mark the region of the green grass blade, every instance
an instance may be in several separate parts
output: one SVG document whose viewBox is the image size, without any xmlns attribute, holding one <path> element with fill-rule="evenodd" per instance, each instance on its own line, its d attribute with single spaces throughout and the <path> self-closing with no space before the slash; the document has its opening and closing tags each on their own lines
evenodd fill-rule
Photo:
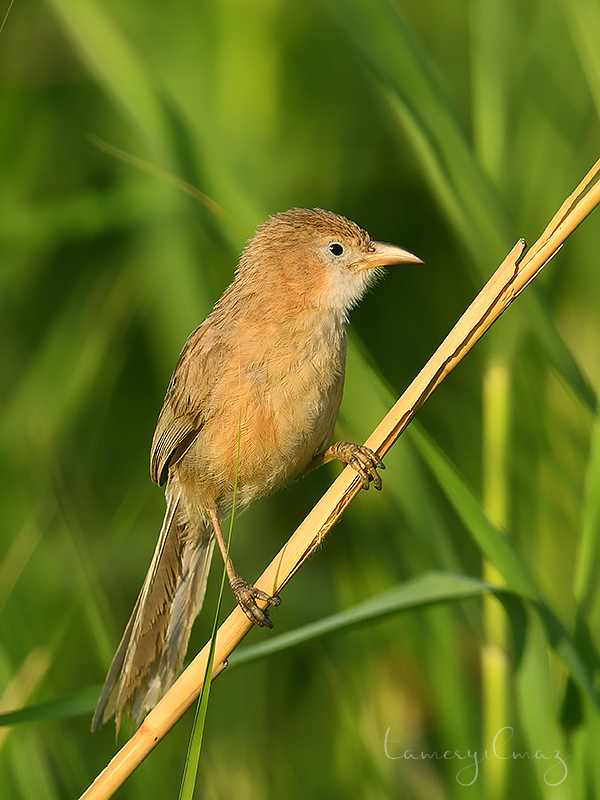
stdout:
<svg viewBox="0 0 600 800">
<path fill-rule="evenodd" d="M 448 499 L 467 528 L 485 554 L 503 576 L 509 590 L 535 604 L 544 623 L 549 643 L 563 661 L 579 684 L 594 703 L 600 710 L 600 698 L 595 690 L 585 656 L 580 651 L 558 617 L 545 600 L 531 572 L 506 538 L 487 518 L 478 500 L 443 453 L 418 425 L 413 424 L 409 429 L 411 437 L 436 476 Z"/>
<path fill-rule="evenodd" d="M 83 60 L 92 72 L 141 130 L 156 154 L 166 156 L 166 126 L 163 112 L 147 67 L 104 6 L 92 0 L 50 0 L 68 32 L 79 49 Z"/>
<path fill-rule="evenodd" d="M 598 46 L 600 34 L 600 9 L 594 0 L 561 0 L 571 32 L 572 37 L 586 77 L 588 86 L 596 107 L 596 112 L 600 114 L 600 52 Z"/>
<path fill-rule="evenodd" d="M 101 689 L 101 685 L 92 685 L 56 699 L 36 704 L 12 711 L 0 713 L 0 726 L 10 726 L 27 722 L 38 722 L 44 720 L 60 720 L 89 714 L 93 712 L 97 704 Z"/>
<path fill-rule="evenodd" d="M 521 724 L 527 744 L 527 750 L 531 752 L 542 752 L 549 755 L 558 750 L 567 765 L 567 779 L 559 783 L 565 776 L 565 770 L 555 761 L 538 760 L 533 764 L 537 777 L 537 782 L 543 797 L 565 800 L 579 795 L 573 793 L 572 779 L 569 773 L 573 765 L 568 759 L 571 753 L 571 748 L 565 745 L 564 733 L 561 729 L 554 702 L 552 680 L 547 647 L 547 632 L 540 623 L 540 619 L 532 615 L 529 619 L 523 654 L 516 671 L 515 689 Z M 508 745 L 500 751 L 502 755 L 507 755 L 513 749 Z M 546 774 L 548 783 L 556 782 L 558 786 L 548 786 L 543 779 Z M 554 765 L 553 769 L 547 772 Z"/>
<path fill-rule="evenodd" d="M 485 554 L 501 573 L 509 589 L 528 599 L 538 601 L 542 599 L 532 573 L 519 556 L 507 538 L 500 533 L 487 517 L 480 502 L 441 450 L 418 424 L 413 423 L 408 430 L 411 439 L 435 475 L 449 500 L 467 528 Z"/>
<path fill-rule="evenodd" d="M 229 669 L 299 645 L 309 641 L 359 625 L 375 621 L 397 613 L 431 605 L 474 598 L 486 593 L 505 592 L 499 587 L 495 587 L 479 579 L 448 573 L 432 572 L 394 588 L 342 612 L 330 616 L 311 624 L 272 638 L 253 646 L 243 648 L 233 653 L 229 660 Z M 14 711 L 0 714 L 0 726 L 51 719 L 55 720 L 84 715 L 92 712 L 96 706 L 101 687 L 94 685 L 54 700 L 30 706 Z M 205 715 L 207 706 L 206 701 L 200 710 L 196 713 Z M 198 725 L 203 717 L 198 716 Z"/>
<path fill-rule="evenodd" d="M 179 800 L 192 800 L 195 788 L 206 720 L 211 686 L 211 678 L 213 667 L 219 618 L 226 575 L 226 569 L 224 565 L 211 636 L 209 653 L 201 691 L 197 706 L 186 758 L 179 796 Z"/>
<path fill-rule="evenodd" d="M 219 619 L 225 585 L 227 578 L 227 565 L 232 538 L 236 507 L 241 446 L 242 407 L 241 402 L 241 387 L 240 385 L 237 454 L 236 470 L 234 482 L 232 503 L 226 551 L 211 636 L 208 658 L 188 749 L 180 791 L 179 800 L 193 800 L 207 714 L 210 692 L 212 684 L 211 679 L 213 668 L 217 634 L 219 626 Z"/>
<path fill-rule="evenodd" d="M 593 604 L 595 594 L 597 597 L 597 577 L 600 564 L 600 414 L 595 419 L 592 433 L 586 479 L 586 488 L 582 516 L 582 533 L 575 571 L 575 583 L 574 590 L 580 604 L 580 610 L 585 613 Z"/>
<path fill-rule="evenodd" d="M 515 55 L 512 47 L 515 40 L 511 3 L 507 0 L 497 0 L 493 3 L 483 0 L 475 0 L 470 7 L 474 146 L 479 161 L 496 186 L 501 189 L 506 181 L 506 142 L 508 130 L 508 102 L 511 85 L 511 62 Z"/>
<path fill-rule="evenodd" d="M 230 667 L 235 667 L 318 638 L 343 631 L 349 628 L 378 620 L 397 613 L 436 604 L 463 600 L 503 590 L 478 579 L 444 572 L 432 572 L 395 587 L 348 609 L 286 633 L 273 637 L 266 641 L 234 652 L 228 660 Z"/>
<path fill-rule="evenodd" d="M 351 608 L 233 653 L 229 659 L 229 668 L 240 666 L 324 636 L 381 619 L 397 613 L 432 605 L 469 599 L 487 594 L 509 595 L 519 602 L 532 600 L 517 593 L 472 577 L 440 572 L 433 572 L 396 587 Z M 49 719 L 61 719 L 90 713 L 96 705 L 100 690 L 100 686 L 91 686 L 61 698 L 0 715 L 0 726 Z M 545 603 L 533 601 L 545 626 L 550 643 L 568 666 L 594 702 L 598 702 L 589 677 L 565 629 Z M 199 718 L 199 724 L 205 719 L 207 704 L 205 700 Z M 201 738 L 195 742 L 194 751 L 201 743 Z"/>
<path fill-rule="evenodd" d="M 415 570 L 431 568 L 458 573 L 463 571 L 450 536 L 443 514 L 429 487 L 420 457 L 410 443 L 408 437 L 402 437 L 387 455 L 385 461 L 388 471 L 384 476 L 384 495 L 392 500 L 392 508 L 388 510 L 389 524 L 397 527 L 399 511 L 403 514 L 414 535 L 422 544 L 425 551 L 434 557 L 421 565 L 417 559 L 412 565 Z M 344 396 L 339 417 L 341 437 L 357 441 L 364 441 L 393 405 L 397 397 L 377 371 L 364 345 L 351 328 L 349 335 Z"/>
</svg>

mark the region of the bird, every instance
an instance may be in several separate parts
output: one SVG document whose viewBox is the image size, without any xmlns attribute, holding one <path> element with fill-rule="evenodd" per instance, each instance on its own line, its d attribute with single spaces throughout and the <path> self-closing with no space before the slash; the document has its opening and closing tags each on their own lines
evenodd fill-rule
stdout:
<svg viewBox="0 0 600 800">
<path fill-rule="evenodd" d="M 348 314 L 389 265 L 423 263 L 420 258 L 404 248 L 372 240 L 367 232 L 343 216 L 321 209 L 296 208 L 270 216 L 246 243 L 233 280 L 204 321 L 191 333 L 183 348 L 169 384 L 151 445 L 150 470 L 152 481 L 165 488 L 166 510 L 156 549 L 140 593 L 108 673 L 91 725 L 95 731 L 114 714 L 118 731 L 124 716 L 131 716 L 137 726 L 171 686 L 183 662 L 194 620 L 202 605 L 215 541 L 222 554 L 231 590 L 244 613 L 256 626 L 273 627 L 267 607 L 280 605 L 280 598 L 259 590 L 239 576 L 228 553 L 219 521 L 231 511 L 235 489 L 237 511 L 316 467 L 335 459 L 355 469 L 364 488 L 381 488 L 381 459 L 368 448 L 344 441 L 331 444 L 342 396 L 345 370 Z"/>
</svg>

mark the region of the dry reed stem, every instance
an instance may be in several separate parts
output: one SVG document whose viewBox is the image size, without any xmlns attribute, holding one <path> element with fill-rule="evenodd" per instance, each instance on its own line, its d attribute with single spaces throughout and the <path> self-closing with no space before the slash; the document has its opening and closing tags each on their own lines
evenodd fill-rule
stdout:
<svg viewBox="0 0 600 800">
<path fill-rule="evenodd" d="M 388 451 L 433 391 L 560 248 L 566 239 L 600 201 L 599 160 L 570 197 L 566 200 L 542 235 L 520 262 L 526 244 L 523 239 L 518 242 L 431 358 L 369 438 L 365 444 L 382 456 Z M 110 797 L 172 727 L 200 694 L 210 647 L 208 643 L 136 731 L 79 800 L 103 800 Z M 278 593 L 317 547 L 360 489 L 360 481 L 351 467 L 346 467 L 305 519 L 255 584 L 270 594 Z M 226 660 L 253 626 L 237 606 L 218 629 L 212 680 L 226 667 Z"/>
</svg>

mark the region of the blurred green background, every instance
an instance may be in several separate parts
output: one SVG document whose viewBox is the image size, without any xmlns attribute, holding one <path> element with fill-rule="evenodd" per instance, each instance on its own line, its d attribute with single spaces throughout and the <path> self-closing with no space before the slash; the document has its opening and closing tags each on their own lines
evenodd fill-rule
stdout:
<svg viewBox="0 0 600 800">
<path fill-rule="evenodd" d="M 352 314 L 352 343 L 338 435 L 362 442 L 431 353 L 519 236 L 533 242 L 600 153 L 600 6 L 593 0 L 304 0 L 175 0 L 168 4 L 124 0 L 16 0 L 0 36 L 0 508 L 0 710 L 70 698 L 72 716 L 0 728 L 0 797 L 45 799 L 77 797 L 115 753 L 113 726 L 90 735 L 90 711 L 145 575 L 163 516 L 164 498 L 148 477 L 148 449 L 169 376 L 184 341 L 229 282 L 244 242 L 266 215 L 295 206 L 324 207 L 352 218 L 376 238 L 404 245 L 425 259 L 425 267 L 395 268 Z M 246 642 L 253 645 L 400 587 L 404 609 L 229 670 L 213 686 L 197 793 L 202 798 L 587 798 L 600 796 L 600 718 L 596 689 L 600 612 L 597 583 L 600 506 L 600 428 L 594 395 L 600 381 L 600 218 L 597 211 L 437 392 L 387 459 L 383 494 L 362 493 L 321 549 L 286 588 L 273 632 L 253 631 Z M 238 570 L 252 581 L 338 472 L 328 467 L 255 506 L 236 521 L 232 553 Z M 116 795 L 123 798 L 176 797 L 192 721 L 189 713 Z M 224 209 L 220 216 L 159 178 L 97 148 L 92 135 L 200 188 Z M 529 753 L 532 758 L 494 758 L 493 737 L 506 725 L 515 733 L 497 754 Z M 195 626 L 190 654 L 206 641 L 211 621 L 206 611 Z M 400 758 L 407 749 L 415 755 L 460 751 L 462 759 Z M 214 569 L 205 608 L 213 608 L 219 573 Z M 489 754 L 476 773 L 466 751 Z M 556 749 L 567 762 L 548 773 Z M 482 581 L 508 588 L 495 597 Z"/>
</svg>

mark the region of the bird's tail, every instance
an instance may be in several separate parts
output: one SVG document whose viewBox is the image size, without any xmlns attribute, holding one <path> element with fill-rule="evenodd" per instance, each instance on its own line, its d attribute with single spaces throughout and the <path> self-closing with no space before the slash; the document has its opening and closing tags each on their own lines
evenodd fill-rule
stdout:
<svg viewBox="0 0 600 800">
<path fill-rule="evenodd" d="M 118 731 L 123 715 L 131 715 L 138 725 L 172 685 L 184 658 L 193 622 L 203 602 L 214 543 L 213 531 L 200 521 L 191 521 L 178 486 L 167 492 L 167 509 L 156 549 L 141 591 L 124 634 L 111 665 L 92 722 L 92 731 L 96 730 L 115 714 Z"/>
</svg>

